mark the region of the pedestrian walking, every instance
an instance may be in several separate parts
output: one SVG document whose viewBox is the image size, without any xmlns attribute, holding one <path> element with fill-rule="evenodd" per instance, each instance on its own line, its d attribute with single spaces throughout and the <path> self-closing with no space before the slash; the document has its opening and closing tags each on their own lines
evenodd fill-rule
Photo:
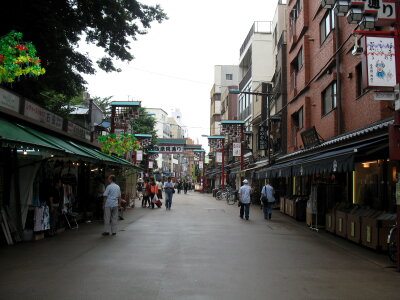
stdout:
<svg viewBox="0 0 400 300">
<path fill-rule="evenodd" d="M 103 195 L 104 197 L 104 231 L 102 235 L 104 236 L 112 234 L 112 235 L 116 235 L 117 231 L 118 214 L 118 210 L 121 206 L 121 191 L 119 186 L 115 182 L 115 175 L 110 175 L 108 178 L 109 185 L 107 186 L 105 191 Z"/>
<path fill-rule="evenodd" d="M 158 193 L 157 195 L 158 199 L 162 199 L 163 198 L 162 195 L 163 187 L 163 183 L 161 181 L 157 181 L 157 184 L 156 182 L 158 189 Z"/>
<path fill-rule="evenodd" d="M 263 207 L 264 214 L 264 218 L 270 220 L 272 216 L 272 206 L 275 201 L 274 192 L 274 188 L 269 184 L 268 180 L 261 191 L 261 199 Z"/>
<path fill-rule="evenodd" d="M 182 189 L 182 183 L 180 180 L 177 184 L 178 195 L 179 193 L 180 195 L 180 193 Z"/>
<path fill-rule="evenodd" d="M 164 187 L 164 189 L 166 197 L 166 201 L 165 206 L 166 204 L 166 210 L 171 210 L 172 201 L 173 195 L 175 192 L 174 185 L 171 181 L 171 179 L 169 176 L 167 182 L 165 182 Z"/>
<path fill-rule="evenodd" d="M 188 188 L 188 182 L 185 181 L 183 184 L 184 194 L 187 194 Z"/>
<path fill-rule="evenodd" d="M 250 196 L 252 190 L 250 186 L 248 185 L 248 181 L 249 180 L 245 179 L 243 181 L 244 186 L 240 187 L 239 191 L 240 203 L 239 201 L 240 209 L 240 217 L 242 220 L 244 216 L 247 220 L 249 220 Z"/>
<path fill-rule="evenodd" d="M 150 207 L 150 202 L 151 186 L 149 180 L 150 179 L 146 179 L 145 181 L 144 190 L 144 194 L 142 202 L 142 207 L 146 208 L 148 202 L 148 207 Z"/>
</svg>

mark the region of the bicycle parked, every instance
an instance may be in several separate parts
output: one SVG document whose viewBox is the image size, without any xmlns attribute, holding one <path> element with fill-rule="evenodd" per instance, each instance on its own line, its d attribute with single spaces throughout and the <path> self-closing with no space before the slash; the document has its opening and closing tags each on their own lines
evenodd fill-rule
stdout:
<svg viewBox="0 0 400 300">
<path fill-rule="evenodd" d="M 227 202 L 227 204 L 232 205 L 236 203 L 236 198 L 235 191 L 229 186 L 228 186 L 224 189 L 220 189 L 222 190 L 217 191 L 216 195 L 216 199 L 219 200 L 223 200 L 221 199 L 225 198 Z"/>
<path fill-rule="evenodd" d="M 397 259 L 397 232 L 398 228 L 397 227 L 397 222 L 390 230 L 387 240 L 388 248 L 388 254 L 389 258 L 392 262 L 396 263 Z"/>
</svg>

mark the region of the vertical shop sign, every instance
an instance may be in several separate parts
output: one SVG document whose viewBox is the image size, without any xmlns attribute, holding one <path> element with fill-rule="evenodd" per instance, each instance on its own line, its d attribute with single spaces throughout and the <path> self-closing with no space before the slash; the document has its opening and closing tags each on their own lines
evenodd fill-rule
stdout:
<svg viewBox="0 0 400 300">
<path fill-rule="evenodd" d="M 363 74 L 367 74 L 364 78 L 364 88 L 370 88 L 393 87 L 396 85 L 396 65 L 395 58 L 396 52 L 394 38 L 392 37 L 377 37 L 369 36 L 364 38 L 363 46 L 365 50 L 365 55 L 363 55 Z"/>
<path fill-rule="evenodd" d="M 203 161 L 199 161 L 199 169 L 203 169 Z"/>
<path fill-rule="evenodd" d="M 233 156 L 236 157 L 240 157 L 241 155 L 241 143 L 233 143 Z"/>
<path fill-rule="evenodd" d="M 153 161 L 149 161 L 148 164 L 149 169 L 153 169 Z"/>
<path fill-rule="evenodd" d="M 17 112 L 19 112 L 20 98 L 11 93 L 5 90 L 0 88 L 0 107 L 1 107 Z"/>
<path fill-rule="evenodd" d="M 216 152 L 216 163 L 222 163 L 222 152 Z"/>
<path fill-rule="evenodd" d="M 264 125 L 260 126 L 259 127 L 259 132 L 258 130 L 259 136 L 258 135 L 259 146 L 259 150 L 266 150 L 267 148 L 267 143 L 268 127 Z"/>
</svg>

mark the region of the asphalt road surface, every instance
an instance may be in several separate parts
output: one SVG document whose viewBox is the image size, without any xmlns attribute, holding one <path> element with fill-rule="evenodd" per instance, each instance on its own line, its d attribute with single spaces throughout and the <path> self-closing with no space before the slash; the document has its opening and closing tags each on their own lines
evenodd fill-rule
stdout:
<svg viewBox="0 0 400 300">
<path fill-rule="evenodd" d="M 400 275 L 391 267 L 386 257 L 323 232 L 312 232 L 304 225 L 274 211 L 271 221 L 265 221 L 258 206 L 251 206 L 249 222 L 238 217 L 238 207 L 228 205 L 223 201 L 217 201 L 209 195 L 191 192 L 187 194 L 175 194 L 171 211 L 166 211 L 164 206 L 160 209 L 136 208 L 125 213 L 125 220 L 119 223 L 119 233 L 115 236 L 101 237 L 103 227 L 99 221 L 81 225 L 78 230 L 69 230 L 55 237 L 35 242 L 0 248 L 0 299 L 66 299 L 70 300 L 83 299 L 180 299 L 184 300 L 231 299 L 400 299 Z"/>
</svg>

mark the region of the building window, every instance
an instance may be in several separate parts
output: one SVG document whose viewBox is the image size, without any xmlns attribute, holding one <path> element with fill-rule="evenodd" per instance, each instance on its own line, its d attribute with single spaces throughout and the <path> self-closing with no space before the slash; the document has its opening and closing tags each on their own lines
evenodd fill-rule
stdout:
<svg viewBox="0 0 400 300">
<path fill-rule="evenodd" d="M 329 34 L 335 27 L 335 16 L 333 11 L 331 8 L 331 11 L 330 9 L 322 20 L 320 24 L 320 43 L 323 44 L 323 43 Z"/>
<path fill-rule="evenodd" d="M 335 108 L 336 108 L 336 94 L 337 90 L 336 86 L 336 82 L 334 82 L 324 90 L 322 94 L 322 98 L 323 104 L 322 103 L 323 111 L 323 115 L 325 115 L 327 114 Z"/>
<path fill-rule="evenodd" d="M 297 130 L 302 129 L 304 126 L 304 120 L 303 111 L 303 107 L 301 107 L 297 112 L 292 115 L 293 120 L 294 124 L 295 125 Z"/>
<path fill-rule="evenodd" d="M 303 64 L 303 49 L 301 48 L 298 53 L 295 59 L 293 60 L 292 65 L 294 72 L 296 72 L 296 73 L 302 68 Z"/>
<path fill-rule="evenodd" d="M 233 80 L 233 74 L 226 74 L 226 80 Z"/>
<path fill-rule="evenodd" d="M 356 97 L 360 97 L 363 93 L 362 82 L 363 81 L 362 76 L 362 65 L 360 64 L 356 66 Z"/>
<path fill-rule="evenodd" d="M 302 5 L 301 0 L 297 0 L 296 3 L 291 11 L 290 16 L 291 19 L 295 21 L 299 17 L 301 9 L 302 9 Z"/>
<path fill-rule="evenodd" d="M 296 34 L 296 21 L 298 18 L 299 17 L 302 6 L 301 3 L 302 0 L 297 0 L 297 1 L 290 13 L 290 17 L 289 15 L 290 21 L 290 31 L 292 36 L 295 36 Z"/>
</svg>

